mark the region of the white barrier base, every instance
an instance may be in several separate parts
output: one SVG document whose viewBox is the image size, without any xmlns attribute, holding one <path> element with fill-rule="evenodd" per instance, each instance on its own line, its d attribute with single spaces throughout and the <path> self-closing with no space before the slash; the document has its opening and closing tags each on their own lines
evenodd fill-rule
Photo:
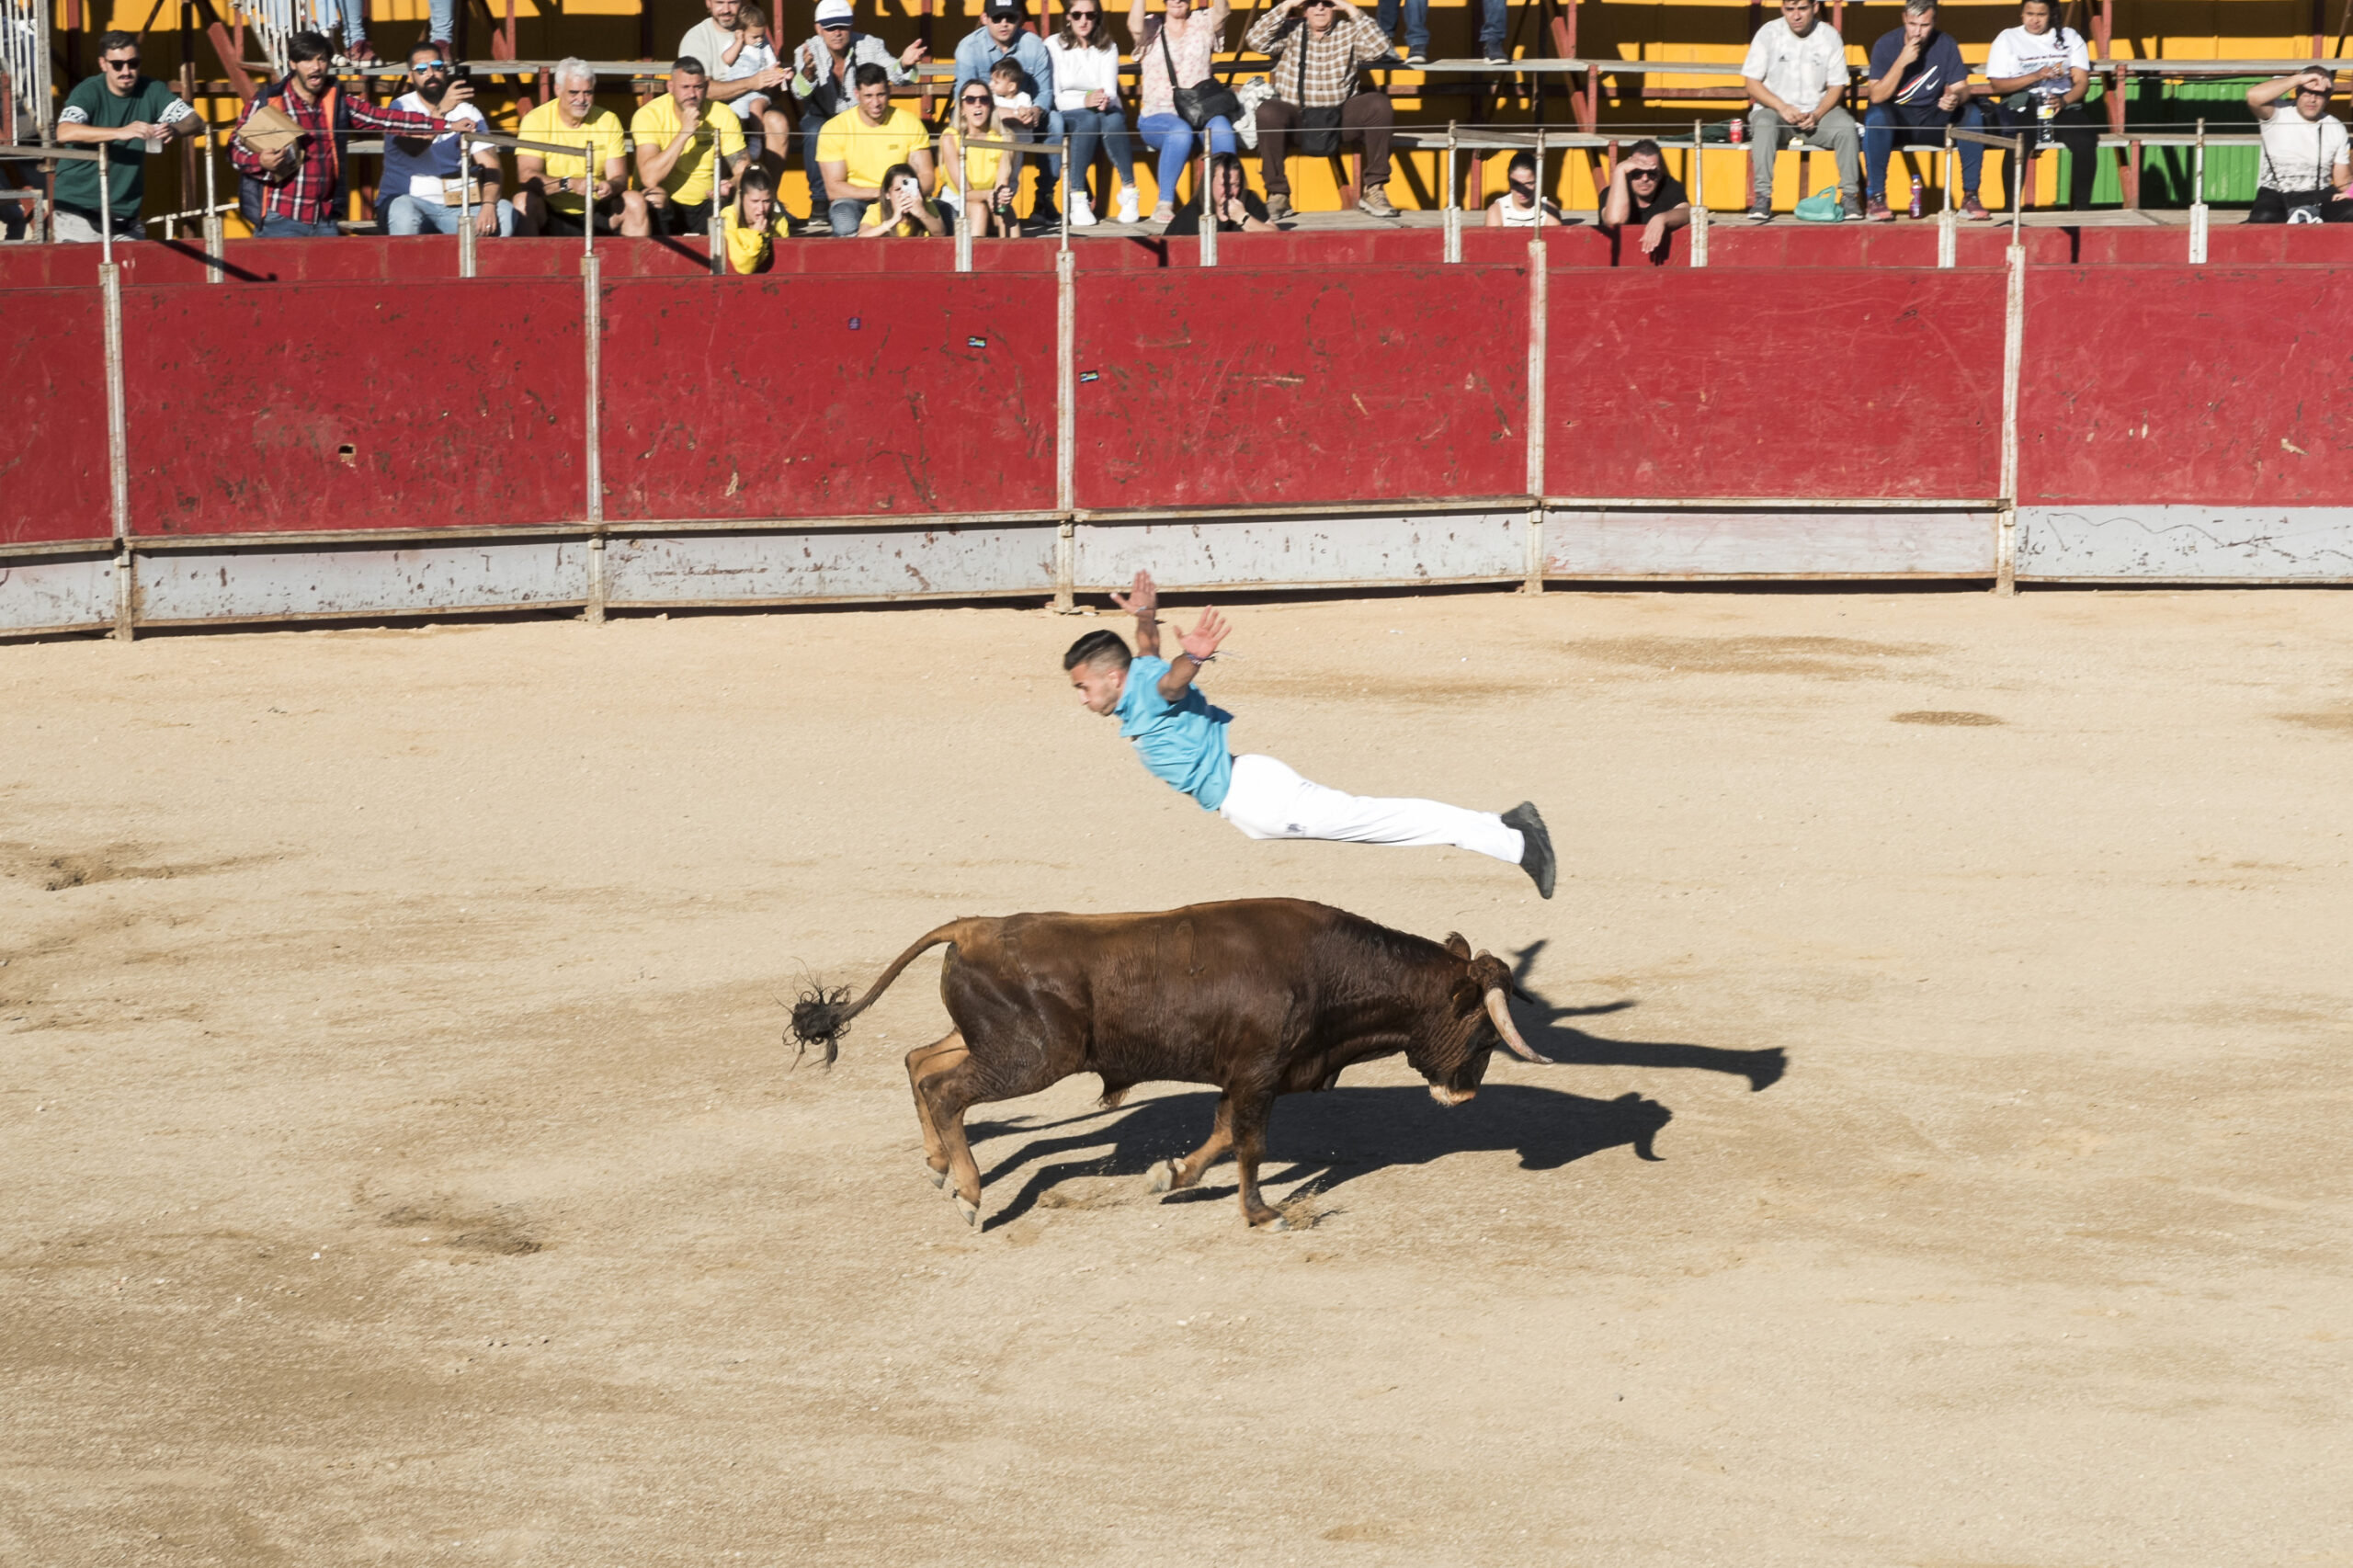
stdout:
<svg viewBox="0 0 2353 1568">
<path fill-rule="evenodd" d="M 2020 507 L 2016 575 L 2019 581 L 2107 583 L 2286 583 L 2353 581 L 2353 507 L 2214 508 L 2153 505 L 2096 508 Z"/>
</svg>

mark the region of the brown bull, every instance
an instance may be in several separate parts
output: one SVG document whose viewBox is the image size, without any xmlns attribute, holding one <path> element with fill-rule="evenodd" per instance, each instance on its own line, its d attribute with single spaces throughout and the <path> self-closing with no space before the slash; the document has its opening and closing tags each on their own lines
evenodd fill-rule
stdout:
<svg viewBox="0 0 2353 1568">
<path fill-rule="evenodd" d="M 1515 1029 L 1506 998 L 1517 989 L 1506 964 L 1451 934 L 1443 945 L 1308 901 L 1265 899 L 1199 904 L 1164 913 L 1091 915 L 1040 914 L 952 921 L 922 937 L 853 1004 L 843 992 L 806 996 L 792 1010 L 791 1037 L 834 1060 L 841 1032 L 925 949 L 947 942 L 940 990 L 955 1029 L 905 1058 L 933 1181 L 952 1184 L 966 1221 L 977 1224 L 982 1184 L 961 1122 L 969 1107 L 1033 1094 L 1074 1073 L 1099 1074 L 1108 1105 L 1136 1083 L 1157 1080 L 1212 1085 L 1222 1092 L 1210 1140 L 1187 1158 L 1154 1166 L 1154 1190 L 1187 1188 L 1229 1150 L 1238 1163 L 1240 1204 L 1250 1225 L 1279 1231 L 1286 1222 L 1258 1194 L 1258 1169 L 1270 1108 L 1276 1095 L 1330 1088 L 1349 1065 L 1402 1051 L 1441 1104 L 1460 1105 L 1474 1096 L 1495 1046 L 1542 1062 Z"/>
</svg>

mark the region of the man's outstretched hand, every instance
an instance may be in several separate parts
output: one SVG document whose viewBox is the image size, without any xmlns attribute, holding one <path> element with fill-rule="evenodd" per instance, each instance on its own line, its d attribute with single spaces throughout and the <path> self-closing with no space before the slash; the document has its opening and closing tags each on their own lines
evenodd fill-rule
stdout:
<svg viewBox="0 0 2353 1568">
<path fill-rule="evenodd" d="M 1114 592 L 1109 596 L 1117 607 L 1142 619 L 1154 617 L 1156 613 L 1156 586 L 1148 571 L 1139 570 L 1135 574 L 1130 594 L 1125 596 Z"/>
<path fill-rule="evenodd" d="M 1214 653 L 1231 630 L 1230 624 L 1211 608 L 1205 607 L 1200 619 L 1189 631 L 1179 628 L 1178 641 L 1182 651 L 1194 658 L 1197 663 L 1204 662 Z"/>
</svg>

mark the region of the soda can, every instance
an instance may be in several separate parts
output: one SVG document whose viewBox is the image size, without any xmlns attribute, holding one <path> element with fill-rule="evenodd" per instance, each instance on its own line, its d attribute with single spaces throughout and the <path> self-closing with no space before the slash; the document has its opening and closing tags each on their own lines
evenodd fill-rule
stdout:
<svg viewBox="0 0 2353 1568">
<path fill-rule="evenodd" d="M 1728 134 L 1729 142 L 1733 145 L 1741 145 L 1745 143 L 1745 119 L 1739 117 L 1734 117 L 1730 123 Z"/>
</svg>

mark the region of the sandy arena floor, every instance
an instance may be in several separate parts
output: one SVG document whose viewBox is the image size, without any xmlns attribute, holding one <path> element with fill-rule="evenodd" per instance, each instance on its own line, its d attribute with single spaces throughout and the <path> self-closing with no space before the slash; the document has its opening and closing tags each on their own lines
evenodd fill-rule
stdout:
<svg viewBox="0 0 2353 1568">
<path fill-rule="evenodd" d="M 2353 1292 L 2348 1292 L 2353 597 L 2265 593 L 1481 596 L 1237 608 L 1236 659 L 1213 672 L 1237 741 L 1338 787 L 1545 808 L 1563 857 L 1561 896 L 1540 903 L 1516 871 L 1458 851 L 1253 844 L 1150 778 L 1062 683 L 1059 650 L 1091 623 L 1012 608 L 227 635 L 0 647 L 0 1559 L 12 1563 L 1052 1564 L 2171 1565 L 2353 1563 Z M 1276 1110 L 1272 1196 L 1315 1222 L 1287 1236 L 1246 1232 L 1224 1166 L 1199 1195 L 1157 1204 L 1140 1173 L 1206 1129 L 1209 1096 L 1170 1085 L 1099 1114 L 1090 1077 L 975 1119 L 988 1211 L 972 1233 L 923 1176 L 900 1055 L 945 1029 L 930 957 L 851 1032 L 838 1070 L 790 1072 L 779 1004 L 806 974 L 857 983 L 943 917 L 1036 909 L 1122 910 L 1281 892 L 1525 957 L 1530 1040 L 1566 1065 L 1495 1064 L 1476 1102 L 1445 1112 L 1396 1062 Z"/>
</svg>

